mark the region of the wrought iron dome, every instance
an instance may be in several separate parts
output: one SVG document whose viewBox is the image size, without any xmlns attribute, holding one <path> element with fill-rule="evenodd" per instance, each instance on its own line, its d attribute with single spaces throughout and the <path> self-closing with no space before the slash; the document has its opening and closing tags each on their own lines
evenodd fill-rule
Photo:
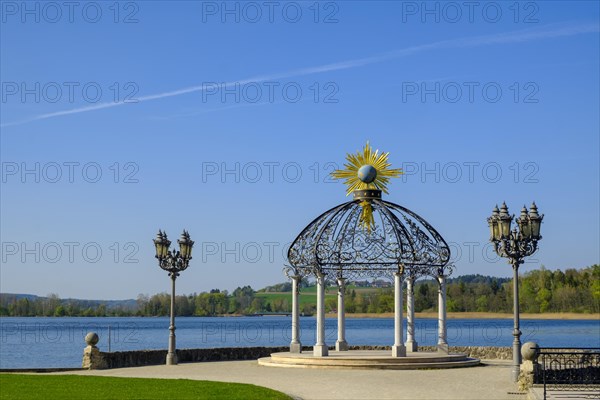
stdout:
<svg viewBox="0 0 600 400">
<path fill-rule="evenodd" d="M 440 270 L 447 266 L 450 258 L 450 250 L 444 239 L 426 220 L 407 208 L 382 199 L 381 195 L 388 181 L 377 184 L 377 175 L 393 177 L 402 171 L 388 169 L 387 152 L 379 155 L 377 150 L 374 154 L 367 143 L 362 156 L 350 155 L 346 158 L 352 163 L 346 165 L 346 170 L 334 172 L 334 177 L 346 177 L 346 183 L 354 186 L 353 194 L 354 200 L 338 205 L 325 212 L 312 221 L 293 242 L 288 252 L 288 259 L 295 273 L 302 275 L 324 274 L 330 281 L 339 278 L 381 277 L 390 278 L 398 271 L 408 273 L 414 277 L 428 275 L 437 276 Z M 349 181 L 354 170 L 363 185 L 357 184 L 356 180 Z M 373 158 L 383 158 L 383 162 L 378 164 L 371 162 Z"/>
</svg>

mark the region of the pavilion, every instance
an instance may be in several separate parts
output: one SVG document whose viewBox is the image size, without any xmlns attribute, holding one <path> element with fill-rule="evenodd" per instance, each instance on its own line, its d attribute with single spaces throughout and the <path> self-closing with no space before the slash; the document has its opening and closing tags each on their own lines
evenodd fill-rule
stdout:
<svg viewBox="0 0 600 400">
<path fill-rule="evenodd" d="M 446 337 L 446 293 L 445 280 L 452 272 L 449 247 L 441 235 L 423 218 L 406 208 L 382 199 L 382 192 L 387 193 L 388 180 L 403 173 L 398 169 L 389 169 L 388 154 L 373 150 L 368 143 L 361 153 L 348 155 L 345 169 L 336 171 L 332 174 L 335 178 L 344 179 L 353 200 L 334 207 L 320 215 L 304 228 L 292 244 L 288 252 L 289 265 L 284 272 L 292 281 L 292 339 L 290 345 L 290 353 L 302 353 L 299 331 L 299 282 L 304 277 L 315 277 L 317 286 L 316 331 L 316 342 L 313 348 L 313 357 L 324 357 L 329 355 L 328 346 L 325 342 L 325 282 L 336 282 L 338 289 L 338 312 L 336 351 L 343 352 L 349 350 L 345 336 L 345 305 L 344 301 L 346 281 L 362 278 L 385 278 L 394 280 L 394 343 L 392 347 L 392 357 L 406 357 L 406 352 L 417 353 L 418 347 L 415 337 L 414 310 L 414 285 L 416 280 L 423 277 L 432 277 L 438 282 L 438 353 L 448 354 L 448 345 Z M 407 341 L 403 342 L 403 285 L 406 280 L 407 288 Z"/>
</svg>

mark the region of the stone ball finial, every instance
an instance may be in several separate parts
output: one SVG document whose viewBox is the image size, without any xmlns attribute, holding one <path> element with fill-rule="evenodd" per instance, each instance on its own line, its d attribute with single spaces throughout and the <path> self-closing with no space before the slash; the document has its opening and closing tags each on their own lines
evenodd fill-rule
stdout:
<svg viewBox="0 0 600 400">
<path fill-rule="evenodd" d="M 97 333 L 93 332 L 89 332 L 85 337 L 85 341 L 88 345 L 93 347 L 94 346 L 98 343 L 99 339 L 99 337 Z"/>
<path fill-rule="evenodd" d="M 539 347 L 537 343 L 533 342 L 527 342 L 521 346 L 521 354 L 524 360 L 531 361 L 535 360 L 537 357 L 539 353 Z"/>
</svg>

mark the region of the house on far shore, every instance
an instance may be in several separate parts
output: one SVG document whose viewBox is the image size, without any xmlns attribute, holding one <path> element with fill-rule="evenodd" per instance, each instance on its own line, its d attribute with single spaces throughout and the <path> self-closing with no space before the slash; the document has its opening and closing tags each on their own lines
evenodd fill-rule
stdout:
<svg viewBox="0 0 600 400">
<path fill-rule="evenodd" d="M 377 280 L 376 280 L 371 283 L 371 287 L 378 288 L 387 288 L 391 287 L 391 282 L 379 279 Z"/>
<path fill-rule="evenodd" d="M 362 287 L 369 288 L 367 287 L 376 288 L 388 288 L 392 287 L 392 286 L 391 282 L 385 281 L 387 280 L 378 279 L 371 282 L 367 280 L 357 281 L 353 281 L 349 283 L 357 287 Z"/>
</svg>

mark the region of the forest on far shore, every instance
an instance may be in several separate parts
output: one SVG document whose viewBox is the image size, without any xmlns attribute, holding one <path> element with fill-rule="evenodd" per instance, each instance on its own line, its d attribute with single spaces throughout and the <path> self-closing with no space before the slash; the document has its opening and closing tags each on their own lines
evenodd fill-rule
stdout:
<svg viewBox="0 0 600 400">
<path fill-rule="evenodd" d="M 519 277 L 519 292 L 521 312 L 528 313 L 556 312 L 561 313 L 600 313 L 600 264 L 581 269 L 549 270 L 542 268 L 526 272 Z M 102 301 L 96 300 L 62 299 L 55 293 L 44 297 L 15 294 L 0 294 L 0 316 L 168 316 L 170 308 L 170 295 L 166 292 L 152 295 L 140 294 L 137 299 Z M 291 311 L 291 282 L 285 282 L 254 291 L 250 286 L 238 287 L 232 292 L 216 289 L 210 291 L 176 296 L 175 307 L 177 316 L 211 316 L 286 313 Z M 465 275 L 447 280 L 447 312 L 487 312 L 512 313 L 512 279 L 477 275 Z M 394 302 L 393 288 L 381 281 L 374 282 L 351 282 L 346 286 L 345 307 L 347 313 L 380 313 L 393 312 Z M 415 284 L 415 312 L 436 311 L 438 284 L 431 279 L 422 279 Z M 305 315 L 314 315 L 316 307 L 316 291 L 313 283 L 302 281 L 300 295 L 300 310 Z M 337 307 L 337 287 L 331 284 L 326 292 L 325 306 L 327 312 L 335 312 Z"/>
</svg>

